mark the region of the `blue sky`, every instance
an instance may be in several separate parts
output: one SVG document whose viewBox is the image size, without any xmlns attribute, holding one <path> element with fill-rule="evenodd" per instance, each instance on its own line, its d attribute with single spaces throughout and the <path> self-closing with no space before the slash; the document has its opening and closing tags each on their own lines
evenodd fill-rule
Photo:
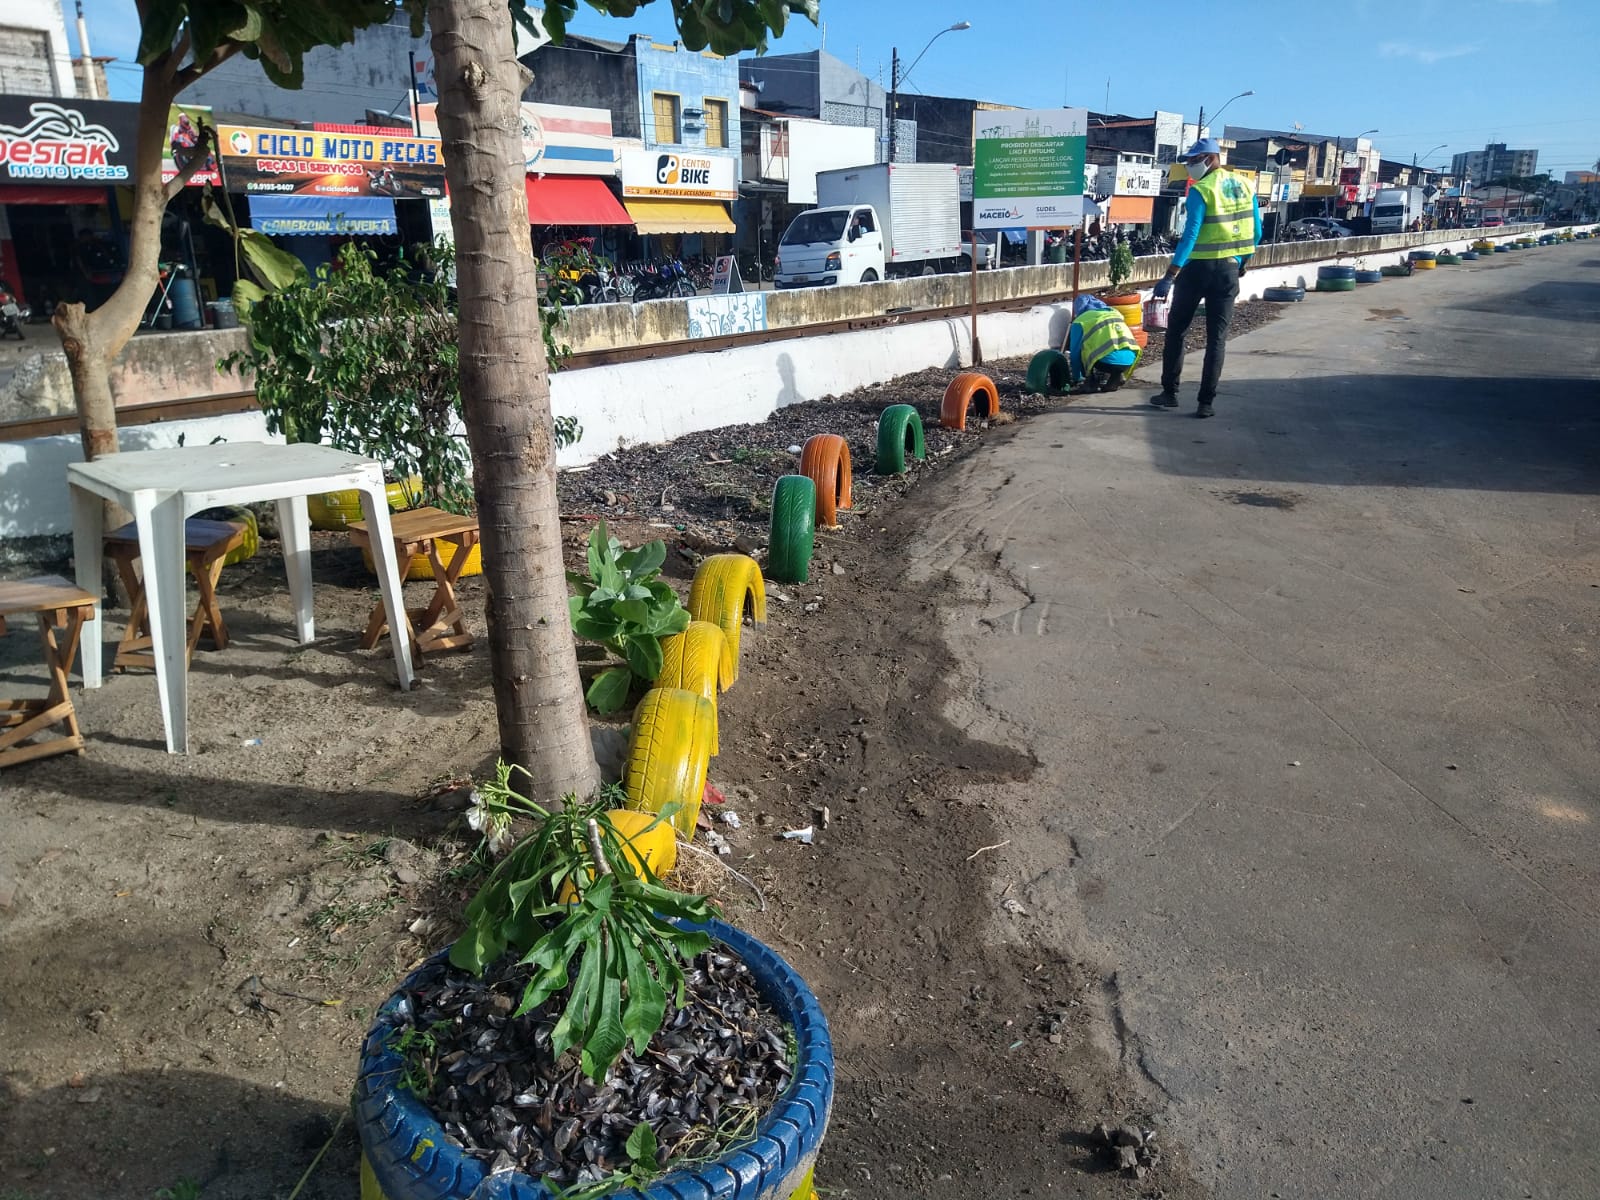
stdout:
<svg viewBox="0 0 1600 1200">
<path fill-rule="evenodd" d="M 825 49 L 886 83 L 892 45 L 911 60 L 937 31 L 963 19 L 974 27 L 942 36 L 917 66 L 906 90 L 968 96 L 1031 107 L 1070 105 L 1140 114 L 1160 108 L 1194 117 L 1199 106 L 1213 111 L 1235 92 L 1256 91 L 1230 106 L 1222 121 L 1348 136 L 1376 127 L 1372 139 L 1387 157 L 1448 163 L 1448 155 L 1493 141 L 1540 149 L 1540 168 L 1557 172 L 1590 167 L 1600 155 L 1600 76 L 1593 59 L 1600 42 L 1600 2 L 1583 0 L 1348 0 L 1341 5 L 1149 0 L 1123 7 L 1103 31 L 1089 14 L 1097 6 L 1049 0 L 822 0 L 823 30 L 799 20 L 771 52 Z M 132 0 L 86 0 L 93 50 L 131 62 L 138 34 Z M 668 0 L 653 0 L 627 21 L 583 13 L 573 27 L 582 33 L 623 40 L 630 31 L 672 37 Z M 137 98 L 137 70 L 112 69 L 113 95 Z"/>
</svg>

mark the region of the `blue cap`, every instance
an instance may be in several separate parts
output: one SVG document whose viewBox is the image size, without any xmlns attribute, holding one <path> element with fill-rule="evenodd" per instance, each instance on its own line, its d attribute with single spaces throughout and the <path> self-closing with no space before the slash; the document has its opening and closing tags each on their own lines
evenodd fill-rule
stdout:
<svg viewBox="0 0 1600 1200">
<path fill-rule="evenodd" d="M 1182 157 L 1186 160 L 1205 155 L 1221 155 L 1222 151 L 1218 141 L 1213 138 L 1201 138 L 1192 144 Z"/>
</svg>

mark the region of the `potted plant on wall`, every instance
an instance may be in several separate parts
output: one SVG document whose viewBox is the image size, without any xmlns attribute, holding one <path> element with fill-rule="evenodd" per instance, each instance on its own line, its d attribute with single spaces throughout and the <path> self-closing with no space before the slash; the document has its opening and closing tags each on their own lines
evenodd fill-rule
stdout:
<svg viewBox="0 0 1600 1200">
<path fill-rule="evenodd" d="M 1138 292 L 1124 292 L 1119 289 L 1133 276 L 1134 264 L 1134 255 L 1127 241 L 1119 240 L 1112 248 L 1108 262 L 1109 289 L 1103 300 L 1110 306 L 1119 308 L 1130 305 L 1137 306 L 1142 303 Z"/>
<path fill-rule="evenodd" d="M 537 825 L 501 861 L 466 909 L 467 929 L 451 948 L 426 962 L 384 1003 L 365 1042 L 353 1104 L 364 1154 L 362 1200 L 593 1197 L 806 1197 L 831 1106 L 833 1067 L 827 1024 L 806 984 L 778 955 L 749 935 L 719 921 L 706 897 L 684 894 L 661 884 L 664 848 L 649 838 L 670 825 L 671 812 L 649 815 L 610 810 L 606 799 L 543 808 L 517 793 L 503 764 L 495 780 L 481 789 L 470 819 L 495 842 L 505 842 L 512 817 L 532 817 Z"/>
</svg>

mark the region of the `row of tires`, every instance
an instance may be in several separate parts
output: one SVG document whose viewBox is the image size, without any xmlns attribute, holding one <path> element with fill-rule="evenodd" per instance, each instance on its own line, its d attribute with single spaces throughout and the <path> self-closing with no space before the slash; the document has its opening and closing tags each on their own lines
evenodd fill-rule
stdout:
<svg viewBox="0 0 1600 1200">
<path fill-rule="evenodd" d="M 1429 270 L 1441 265 L 1455 265 L 1479 259 L 1480 253 L 1476 247 L 1458 254 L 1425 250 L 1413 251 L 1408 255 L 1409 265 L 1391 265 L 1376 269 L 1363 269 L 1348 265 L 1326 265 L 1318 268 L 1315 290 L 1319 292 L 1346 292 L 1355 290 L 1360 285 L 1380 283 L 1386 277 L 1404 276 L 1415 270 Z M 1304 299 L 1306 292 L 1304 286 L 1265 288 L 1262 299 L 1274 302 L 1296 302 Z"/>
<path fill-rule="evenodd" d="M 771 500 L 767 574 L 776 581 L 792 583 L 808 583 L 817 530 L 838 528 L 838 512 L 852 508 L 852 463 L 847 439 L 835 434 L 817 434 L 803 444 L 799 472 L 781 477 L 775 484 Z M 925 433 L 920 414 L 911 404 L 896 404 L 885 409 L 878 422 L 874 470 L 877 475 L 901 475 L 907 471 L 909 461 L 926 459 Z M 998 391 L 992 379 L 980 372 L 962 372 L 948 385 L 941 403 L 940 425 L 948 429 L 965 430 L 969 412 L 976 408 L 989 421 L 1000 415 Z"/>
</svg>

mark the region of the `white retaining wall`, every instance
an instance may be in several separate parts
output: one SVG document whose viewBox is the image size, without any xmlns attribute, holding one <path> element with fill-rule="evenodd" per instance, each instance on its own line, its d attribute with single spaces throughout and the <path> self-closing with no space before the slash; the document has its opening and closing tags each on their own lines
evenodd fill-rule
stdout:
<svg viewBox="0 0 1600 1200">
<path fill-rule="evenodd" d="M 945 319 L 854 332 L 790 339 L 720 351 L 561 372 L 551 379 L 554 412 L 576 417 L 584 427 L 583 440 L 560 453 L 562 467 L 586 464 L 622 446 L 661 443 L 691 432 L 763 421 L 780 407 L 845 392 L 926 368 L 965 366 L 972 362 L 969 319 Z M 65 465 L 82 457 L 78 437 L 67 435 L 0 443 L 0 540 L 69 532 Z M 978 329 L 986 360 L 1022 355 L 1061 343 L 1070 322 L 1069 306 L 1053 303 L 1022 312 L 981 314 Z M 230 440 L 269 440 L 259 412 L 137 426 L 121 432 L 124 449 L 171 447 L 184 435 L 187 444 L 206 444 L 219 435 Z M 1314 285 L 1317 266 L 1335 264 L 1374 268 L 1403 260 L 1405 249 L 1253 269 L 1244 277 L 1241 299 L 1257 299 L 1266 286 Z M 1514 235 L 1473 232 L 1441 233 L 1427 244 L 1441 251 L 1466 249 L 1483 235 L 1496 242 Z"/>
</svg>

